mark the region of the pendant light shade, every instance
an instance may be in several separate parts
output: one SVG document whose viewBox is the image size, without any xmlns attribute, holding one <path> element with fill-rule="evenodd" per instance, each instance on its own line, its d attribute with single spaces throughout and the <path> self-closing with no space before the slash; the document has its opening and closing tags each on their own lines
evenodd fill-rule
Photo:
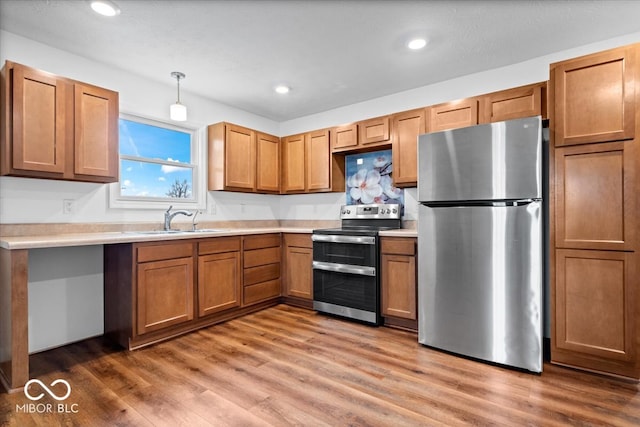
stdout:
<svg viewBox="0 0 640 427">
<path fill-rule="evenodd" d="M 180 103 L 180 79 L 185 79 L 185 74 L 180 72 L 172 72 L 171 76 L 177 79 L 177 101 L 170 106 L 170 118 L 175 121 L 187 121 L 187 110 L 186 106 Z"/>
</svg>

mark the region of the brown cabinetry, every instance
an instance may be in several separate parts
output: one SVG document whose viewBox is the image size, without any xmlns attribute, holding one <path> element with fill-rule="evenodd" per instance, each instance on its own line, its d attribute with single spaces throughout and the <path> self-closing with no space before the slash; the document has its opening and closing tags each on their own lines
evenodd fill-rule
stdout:
<svg viewBox="0 0 640 427">
<path fill-rule="evenodd" d="M 381 237 L 381 292 L 382 314 L 385 319 L 385 325 L 401 327 L 406 329 L 417 330 L 417 315 L 416 238 Z"/>
<path fill-rule="evenodd" d="M 358 145 L 358 124 L 354 123 L 335 127 L 331 129 L 330 135 L 332 142 L 332 152 L 349 151 L 357 149 Z"/>
<path fill-rule="evenodd" d="M 208 126 L 208 189 L 212 191 L 217 190 L 248 192 L 279 192 L 279 163 L 280 159 L 279 146 L 279 138 L 236 125 L 223 122 Z"/>
<path fill-rule="evenodd" d="M 141 244 L 136 247 L 137 251 L 136 264 L 137 273 L 136 290 L 136 335 L 140 335 L 192 320 L 194 316 L 193 303 L 194 274 L 193 255 L 193 245 L 189 243 L 172 243 L 168 244 L 146 245 Z"/>
<path fill-rule="evenodd" d="M 455 101 L 449 102 L 432 106 L 428 108 L 429 119 L 427 127 L 429 132 L 433 132 L 470 126 L 478 124 L 478 98 L 468 98 Z"/>
<path fill-rule="evenodd" d="M 285 234 L 283 238 L 284 255 L 283 260 L 284 265 L 283 282 L 283 292 L 287 303 L 304 306 L 310 308 L 313 300 L 313 274 L 312 270 L 313 254 L 313 246 L 310 234 Z"/>
<path fill-rule="evenodd" d="M 264 235 L 247 236 L 243 238 L 243 304 L 244 306 L 279 297 L 281 293 L 280 271 L 281 261 L 280 249 L 281 245 L 281 241 L 280 234 L 266 234 Z"/>
<path fill-rule="evenodd" d="M 417 152 L 418 140 L 418 136 L 426 132 L 426 113 L 424 108 L 400 113 L 398 113 L 392 116 L 393 130 L 392 144 L 393 166 L 393 182 L 396 187 L 415 187 L 417 184 L 417 167 L 418 157 Z"/>
<path fill-rule="evenodd" d="M 258 192 L 273 193 L 279 193 L 280 189 L 280 138 L 259 132 L 257 132 L 256 137 L 257 152 L 256 163 L 256 188 Z"/>
<path fill-rule="evenodd" d="M 487 94 L 479 97 L 479 123 L 489 123 L 539 115 L 546 119 L 546 82 L 539 83 Z"/>
<path fill-rule="evenodd" d="M 390 116 L 383 116 L 362 121 L 358 123 L 358 139 L 360 147 L 367 147 L 375 144 L 377 146 L 384 144 L 388 144 L 390 139 Z"/>
<path fill-rule="evenodd" d="M 127 349 L 138 348 L 276 304 L 281 294 L 280 269 L 280 233 L 245 236 L 226 236 L 143 243 L 112 244 L 104 246 L 104 261 L 105 335 Z"/>
<path fill-rule="evenodd" d="M 639 273 L 637 233 L 638 192 L 640 188 L 637 173 L 640 157 L 637 136 L 639 123 L 637 105 L 640 98 L 632 83 L 640 77 L 640 71 L 635 61 L 640 44 L 590 55 L 551 65 L 550 95 L 551 163 L 551 309 L 551 359 L 554 363 L 638 379 L 640 375 L 639 343 L 637 335 L 640 328 Z"/>
<path fill-rule="evenodd" d="M 7 61 L 2 71 L 2 127 L 0 145 L 0 174 L 4 175 L 97 182 L 114 182 L 118 180 L 118 93 Z"/>
<path fill-rule="evenodd" d="M 636 61 L 638 50 L 637 45 L 620 48 L 582 57 L 551 65 L 551 77 L 554 88 L 553 104 L 554 108 L 555 145 L 560 146 L 620 140 L 634 139 L 636 130 L 636 96 L 637 68 Z"/>
<path fill-rule="evenodd" d="M 198 243 L 198 280 L 197 284 L 198 294 L 198 316 L 201 317 L 241 306 L 241 270 L 240 255 L 241 245 L 239 237 L 219 237 L 221 238 L 210 239 Z"/>
<path fill-rule="evenodd" d="M 329 129 L 324 129 L 303 134 L 289 136 L 282 138 L 282 193 L 301 193 L 343 191 L 345 182 L 344 171 L 344 156 L 331 156 L 331 134 Z"/>
<path fill-rule="evenodd" d="M 361 121 L 356 123 L 339 126 L 331 129 L 331 136 L 333 140 L 331 149 L 333 153 L 344 152 L 363 152 L 389 148 L 391 141 L 391 131 L 392 125 L 390 116 L 382 116 Z"/>
</svg>

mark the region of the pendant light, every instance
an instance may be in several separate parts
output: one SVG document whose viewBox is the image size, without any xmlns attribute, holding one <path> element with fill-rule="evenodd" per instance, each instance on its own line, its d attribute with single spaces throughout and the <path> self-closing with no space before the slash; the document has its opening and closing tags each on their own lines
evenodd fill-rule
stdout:
<svg viewBox="0 0 640 427">
<path fill-rule="evenodd" d="M 180 103 L 180 79 L 185 79 L 185 74 L 181 72 L 172 72 L 171 76 L 177 79 L 177 101 L 170 106 L 170 118 L 175 121 L 187 121 L 187 111 L 186 106 Z"/>
</svg>

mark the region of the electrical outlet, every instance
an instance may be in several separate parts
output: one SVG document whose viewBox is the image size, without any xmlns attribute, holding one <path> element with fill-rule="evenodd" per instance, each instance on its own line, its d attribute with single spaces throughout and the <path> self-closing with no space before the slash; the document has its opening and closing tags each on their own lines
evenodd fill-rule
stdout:
<svg viewBox="0 0 640 427">
<path fill-rule="evenodd" d="M 75 200 L 71 199 L 64 199 L 63 202 L 63 214 L 72 214 L 75 210 Z"/>
<path fill-rule="evenodd" d="M 212 201 L 209 205 L 209 214 L 214 215 L 216 214 L 216 204 L 213 202 Z"/>
</svg>

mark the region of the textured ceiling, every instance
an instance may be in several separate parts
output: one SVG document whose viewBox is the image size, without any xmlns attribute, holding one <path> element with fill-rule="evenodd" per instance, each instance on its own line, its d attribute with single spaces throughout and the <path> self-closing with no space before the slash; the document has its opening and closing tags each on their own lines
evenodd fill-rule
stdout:
<svg viewBox="0 0 640 427">
<path fill-rule="evenodd" d="M 92 13 L 88 1 L 31 0 L 27 1 L 0 0 L 0 27 L 4 30 L 176 87 L 169 74 L 177 69 L 188 76 L 181 83 L 184 101 L 192 93 L 278 121 L 283 121 L 513 63 L 605 39 L 640 31 L 640 1 L 244 1 L 151 1 L 115 0 L 122 13 L 113 19 Z M 430 40 L 426 49 L 411 53 L 403 46 L 412 35 L 424 35 Z M 285 96 L 275 94 L 272 88 L 278 82 L 292 86 L 292 91 Z"/>
</svg>

